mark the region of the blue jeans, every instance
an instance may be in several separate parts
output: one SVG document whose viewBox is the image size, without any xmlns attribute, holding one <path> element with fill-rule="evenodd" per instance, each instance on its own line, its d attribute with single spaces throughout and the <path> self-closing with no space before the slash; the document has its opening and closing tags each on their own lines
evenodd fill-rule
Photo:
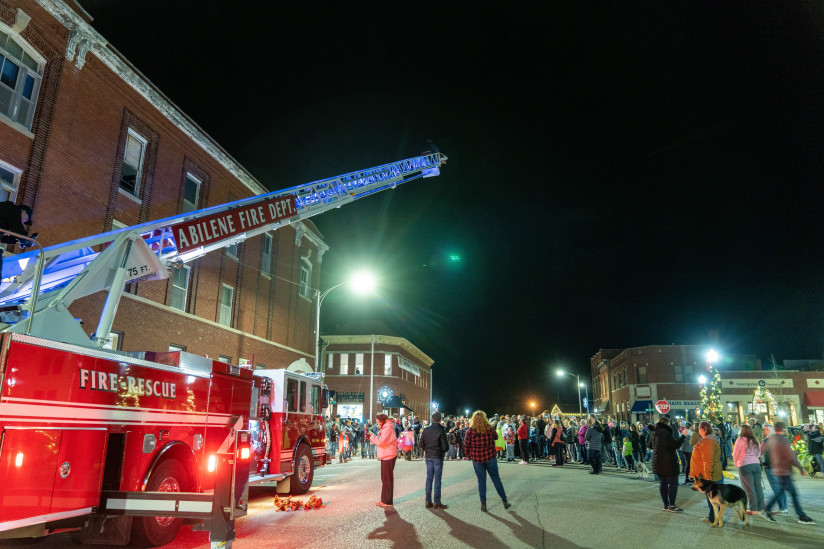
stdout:
<svg viewBox="0 0 824 549">
<path fill-rule="evenodd" d="M 711 502 L 710 501 L 708 495 L 707 497 L 707 501 L 709 509 L 708 519 L 711 523 L 715 521 L 715 515 L 713 507 Z M 724 484 L 724 478 L 722 475 L 722 478 L 716 483 L 720 484 Z"/>
<path fill-rule="evenodd" d="M 441 503 L 441 484 L 443 465 L 443 459 L 429 458 L 425 458 L 426 468 L 425 495 L 425 499 L 426 503 L 432 503 L 433 480 L 434 478 L 434 503 L 439 504 Z"/>
<path fill-rule="evenodd" d="M 778 479 L 771 471 L 771 467 L 765 467 L 764 471 L 774 495 L 778 495 L 777 501 L 779 509 L 782 511 L 788 511 L 786 493 L 781 491 L 779 486 Z"/>
<path fill-rule="evenodd" d="M 769 513 L 773 505 L 779 500 L 780 496 L 788 492 L 792 498 L 795 510 L 799 518 L 806 516 L 802 508 L 801 508 L 797 493 L 793 483 L 791 475 L 784 476 L 774 475 L 778 482 L 779 492 L 775 494 L 766 507 L 766 511 Z"/>
<path fill-rule="evenodd" d="M 507 502 L 506 494 L 498 473 L 497 459 L 493 459 L 485 462 L 480 462 L 472 461 L 475 473 L 478 479 L 478 484 L 480 499 L 482 503 L 486 503 L 486 475 L 488 473 L 496 490 L 502 501 Z"/>
</svg>

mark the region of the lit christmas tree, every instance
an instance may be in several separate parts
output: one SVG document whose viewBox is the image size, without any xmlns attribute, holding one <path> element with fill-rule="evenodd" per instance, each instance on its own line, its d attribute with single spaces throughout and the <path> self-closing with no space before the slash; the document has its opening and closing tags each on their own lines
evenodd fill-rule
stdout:
<svg viewBox="0 0 824 549">
<path fill-rule="evenodd" d="M 723 421 L 723 416 L 720 398 L 721 394 L 721 381 L 720 374 L 715 367 L 708 366 L 709 378 L 709 383 L 702 386 L 700 391 L 701 401 L 701 409 L 703 417 L 712 424 L 716 424 Z"/>
<path fill-rule="evenodd" d="M 767 404 L 767 413 L 771 420 L 772 416 L 777 413 L 777 403 L 771 392 L 764 387 L 758 387 L 754 394 L 754 403 L 763 404 Z"/>
</svg>

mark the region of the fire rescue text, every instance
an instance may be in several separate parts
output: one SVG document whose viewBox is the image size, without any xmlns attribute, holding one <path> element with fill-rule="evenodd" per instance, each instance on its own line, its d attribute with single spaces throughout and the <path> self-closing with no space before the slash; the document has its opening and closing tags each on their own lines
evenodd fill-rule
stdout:
<svg viewBox="0 0 824 549">
<path fill-rule="evenodd" d="M 120 376 L 116 373 L 83 369 L 79 369 L 80 388 L 111 392 L 121 391 L 128 395 L 145 396 L 154 396 L 171 399 L 176 399 L 176 387 L 175 383 L 139 378 L 131 376 Z"/>
</svg>

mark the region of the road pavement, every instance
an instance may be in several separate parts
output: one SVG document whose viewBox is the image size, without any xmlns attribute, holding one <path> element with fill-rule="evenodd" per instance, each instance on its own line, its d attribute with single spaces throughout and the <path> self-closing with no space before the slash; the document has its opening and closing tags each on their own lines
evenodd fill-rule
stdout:
<svg viewBox="0 0 824 549">
<path fill-rule="evenodd" d="M 424 508 L 425 462 L 398 460 L 395 471 L 395 507 L 386 509 L 375 506 L 381 491 L 378 461 L 356 458 L 345 464 L 334 463 L 316 471 L 313 490 L 300 500 L 316 494 L 327 505 L 318 511 L 276 512 L 272 504 L 274 491 L 257 489 L 251 493 L 249 515 L 237 521 L 234 549 L 283 548 L 460 548 L 593 548 L 632 547 L 677 549 L 698 547 L 795 548 L 824 548 L 824 480 L 795 477 L 805 512 L 819 523 L 811 526 L 798 524 L 796 516 L 778 517 L 775 523 L 751 515 L 751 526 L 744 526 L 727 511 L 724 528 L 711 528 L 700 520 L 708 514 L 704 495 L 681 486 L 676 503 L 684 509 L 684 513 L 663 512 L 657 482 L 607 468 L 601 476 L 590 475 L 587 468 L 578 464 L 553 469 L 546 461 L 525 465 L 500 463 L 501 476 L 512 508 L 505 511 L 491 483 L 487 482 L 488 513 L 481 512 L 476 478 L 470 461 L 447 461 L 444 465 L 442 501 L 450 508 L 437 511 Z M 168 549 L 209 548 L 208 534 L 184 528 Z M 72 533 L 61 533 L 37 545 L 61 549 L 76 544 Z M 765 496 L 773 494 L 767 486 Z"/>
</svg>

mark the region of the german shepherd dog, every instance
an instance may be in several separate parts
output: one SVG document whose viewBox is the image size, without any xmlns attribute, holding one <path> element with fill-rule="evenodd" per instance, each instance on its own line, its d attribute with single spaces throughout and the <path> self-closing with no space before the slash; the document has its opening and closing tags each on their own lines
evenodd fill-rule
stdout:
<svg viewBox="0 0 824 549">
<path fill-rule="evenodd" d="M 711 527 L 723 527 L 722 517 L 727 507 L 733 508 L 733 513 L 738 515 L 739 519 L 749 525 L 748 515 L 746 511 L 747 507 L 747 496 L 744 490 L 737 486 L 728 484 L 722 484 L 709 480 L 699 478 L 695 484 L 698 491 L 706 494 L 714 509 L 715 520 Z"/>
</svg>

